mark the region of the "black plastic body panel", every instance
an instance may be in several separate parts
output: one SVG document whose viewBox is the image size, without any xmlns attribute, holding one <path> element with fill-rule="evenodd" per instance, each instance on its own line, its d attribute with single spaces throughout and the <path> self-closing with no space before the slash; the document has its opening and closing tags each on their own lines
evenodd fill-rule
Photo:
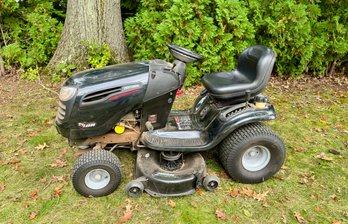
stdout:
<svg viewBox="0 0 348 224">
<path fill-rule="evenodd" d="M 274 107 L 269 104 L 268 107 L 260 109 L 261 108 L 248 107 L 238 112 L 227 116 L 225 112 L 228 108 L 224 110 L 218 109 L 215 104 L 209 101 L 209 97 L 202 100 L 203 101 L 196 112 L 187 113 L 185 116 L 190 116 L 192 124 L 192 130 L 194 130 L 202 132 L 202 136 L 208 136 L 208 141 L 203 141 L 207 143 L 203 145 L 178 144 L 174 145 L 170 144 L 166 145 L 153 143 L 144 139 L 144 144 L 148 147 L 155 150 L 164 151 L 187 152 L 197 152 L 206 151 L 214 148 L 225 138 L 236 129 L 246 124 L 262 121 L 273 120 L 276 118 L 276 113 Z M 163 130 L 169 137 L 171 132 L 175 133 L 176 131 L 170 131 Z M 173 134 L 173 139 L 176 138 Z"/>
<path fill-rule="evenodd" d="M 148 121 L 151 123 L 154 129 L 159 129 L 165 127 L 166 124 L 168 119 L 168 116 L 170 112 L 175 99 L 176 94 L 176 90 L 171 92 L 170 92 L 152 99 L 146 102 L 144 102 L 143 106 L 141 124 L 141 131 L 146 131 L 145 123 Z"/>
<path fill-rule="evenodd" d="M 90 70 L 78 73 L 67 80 L 64 85 L 74 87 L 77 89 L 76 95 L 67 102 L 61 102 L 66 108 L 66 113 L 64 119 L 56 119 L 56 126 L 59 133 L 65 137 L 72 140 L 81 139 L 93 136 L 101 135 L 111 130 L 118 121 L 126 114 L 137 109 L 141 109 L 146 91 L 149 77 L 149 67 L 146 61 L 141 63 L 132 63 L 105 67 L 100 69 Z M 94 99 L 84 102 L 87 95 L 89 96 L 94 94 L 98 97 Z M 107 93 L 114 89 L 118 90 L 99 97 L 101 91 Z"/>
<path fill-rule="evenodd" d="M 142 110 L 141 130 L 145 130 L 145 122 L 150 121 L 155 129 L 163 128 L 165 126 L 175 98 L 177 89 L 179 88 L 182 81 L 179 77 L 178 73 L 171 69 L 173 65 L 162 60 L 147 61 L 109 66 L 98 69 L 89 70 L 77 73 L 66 81 L 64 86 L 74 87 L 77 89 L 76 94 L 73 98 L 66 102 L 59 102 L 66 107 L 64 119 L 56 119 L 56 127 L 59 133 L 70 140 L 77 140 L 104 134 L 111 130 L 120 119 L 128 113 L 137 110 Z"/>
<path fill-rule="evenodd" d="M 145 130 L 145 124 L 148 120 L 151 123 L 154 129 L 157 129 L 165 127 L 170 112 L 175 99 L 177 89 L 179 88 L 181 82 L 177 73 L 173 72 L 170 64 L 162 60 L 154 60 L 149 62 L 149 78 L 147 90 L 145 94 L 143 108 L 142 108 L 141 131 Z"/>
</svg>

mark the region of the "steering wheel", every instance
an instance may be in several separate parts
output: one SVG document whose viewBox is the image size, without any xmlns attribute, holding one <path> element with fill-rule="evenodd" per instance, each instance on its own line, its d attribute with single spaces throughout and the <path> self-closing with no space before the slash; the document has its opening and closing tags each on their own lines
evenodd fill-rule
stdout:
<svg viewBox="0 0 348 224">
<path fill-rule="evenodd" d="M 194 62 L 203 59 L 203 57 L 202 56 L 187 49 L 173 44 L 167 43 L 167 45 L 171 54 L 178 60 L 179 60 L 186 63 Z"/>
</svg>

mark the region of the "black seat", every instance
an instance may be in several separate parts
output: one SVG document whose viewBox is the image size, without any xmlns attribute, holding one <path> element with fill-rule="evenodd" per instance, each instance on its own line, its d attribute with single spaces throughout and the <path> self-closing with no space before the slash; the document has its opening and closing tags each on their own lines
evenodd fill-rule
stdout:
<svg viewBox="0 0 348 224">
<path fill-rule="evenodd" d="M 207 75 L 203 77 L 203 84 L 211 96 L 219 100 L 227 100 L 235 103 L 245 101 L 248 92 L 250 93 L 250 97 L 252 98 L 261 92 L 266 87 L 273 68 L 276 56 L 274 51 L 264 46 L 252 46 L 243 51 L 238 60 L 238 65 L 236 70 L 228 72 L 220 72 Z"/>
</svg>

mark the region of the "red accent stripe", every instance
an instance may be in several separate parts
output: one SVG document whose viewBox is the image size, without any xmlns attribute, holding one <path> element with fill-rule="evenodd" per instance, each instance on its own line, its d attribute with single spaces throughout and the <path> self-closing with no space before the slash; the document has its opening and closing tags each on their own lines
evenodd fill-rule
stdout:
<svg viewBox="0 0 348 224">
<path fill-rule="evenodd" d="M 112 101 L 128 95 L 139 92 L 141 90 L 137 89 L 135 90 L 131 90 L 133 91 L 126 92 L 113 96 L 107 99 L 110 101 Z"/>
</svg>

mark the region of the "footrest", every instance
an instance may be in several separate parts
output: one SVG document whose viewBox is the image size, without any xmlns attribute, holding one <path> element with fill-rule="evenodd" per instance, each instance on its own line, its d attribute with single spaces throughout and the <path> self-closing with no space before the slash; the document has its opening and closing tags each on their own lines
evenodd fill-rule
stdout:
<svg viewBox="0 0 348 224">
<path fill-rule="evenodd" d="M 142 136 L 143 143 L 151 148 L 182 147 L 202 146 L 207 144 L 208 138 L 207 134 L 206 132 L 196 131 L 168 131 L 156 130 L 158 131 L 148 132 L 144 132 Z"/>
</svg>

